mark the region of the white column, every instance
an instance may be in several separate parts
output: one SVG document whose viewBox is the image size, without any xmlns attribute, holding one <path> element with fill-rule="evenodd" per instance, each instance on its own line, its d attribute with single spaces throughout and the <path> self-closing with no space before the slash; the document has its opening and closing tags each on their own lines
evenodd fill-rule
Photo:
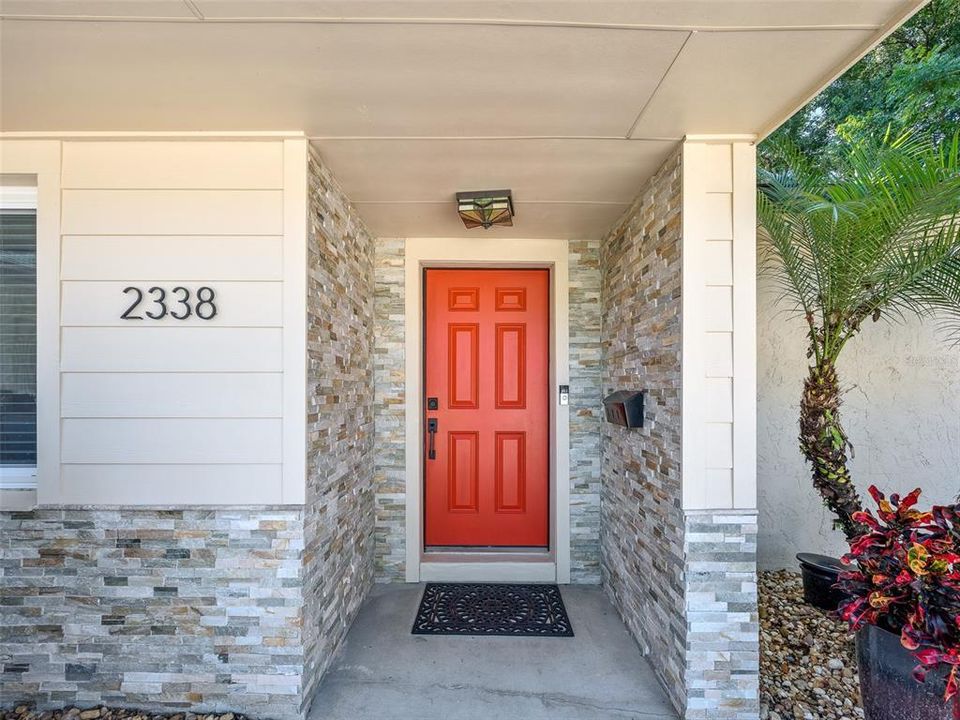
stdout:
<svg viewBox="0 0 960 720">
<path fill-rule="evenodd" d="M 682 242 L 682 303 L 683 509 L 751 509 L 756 507 L 756 263 L 755 142 L 751 136 L 688 136 L 683 143 Z"/>
</svg>

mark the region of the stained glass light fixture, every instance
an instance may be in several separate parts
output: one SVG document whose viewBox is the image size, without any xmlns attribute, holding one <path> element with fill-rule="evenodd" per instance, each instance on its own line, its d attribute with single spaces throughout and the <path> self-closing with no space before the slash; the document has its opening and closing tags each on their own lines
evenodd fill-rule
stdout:
<svg viewBox="0 0 960 720">
<path fill-rule="evenodd" d="M 495 225 L 512 226 L 512 218 L 514 214 L 511 190 L 493 190 L 488 191 L 459 192 L 456 196 L 459 214 L 466 228 L 470 229 L 478 227 L 489 228 Z"/>
</svg>

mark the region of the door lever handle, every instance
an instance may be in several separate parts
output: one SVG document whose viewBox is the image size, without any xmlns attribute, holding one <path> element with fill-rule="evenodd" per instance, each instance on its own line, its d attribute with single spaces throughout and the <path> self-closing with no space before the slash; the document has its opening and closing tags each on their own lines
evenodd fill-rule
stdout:
<svg viewBox="0 0 960 720">
<path fill-rule="evenodd" d="M 428 419 L 427 424 L 427 429 L 429 434 L 428 455 L 428 459 L 432 460 L 436 459 L 435 437 L 438 430 L 438 420 L 434 418 L 435 419 Z"/>
</svg>

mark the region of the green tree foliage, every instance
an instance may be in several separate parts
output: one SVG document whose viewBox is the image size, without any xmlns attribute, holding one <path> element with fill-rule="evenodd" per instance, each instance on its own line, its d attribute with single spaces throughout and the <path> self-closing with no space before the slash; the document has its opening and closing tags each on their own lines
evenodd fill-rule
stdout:
<svg viewBox="0 0 960 720">
<path fill-rule="evenodd" d="M 960 338 L 960 132 L 940 141 L 906 135 L 896 139 L 859 137 L 853 142 L 838 141 L 830 163 L 819 162 L 787 140 L 768 147 L 776 170 L 760 169 L 757 206 L 763 266 L 778 280 L 783 293 L 806 321 L 809 365 L 800 405 L 800 448 L 811 466 L 813 484 L 850 539 L 862 531 L 854 517 L 863 507 L 849 473 L 847 452 L 850 445 L 840 420 L 841 388 L 836 366 L 845 345 L 859 334 L 864 323 L 881 319 L 935 315 Z"/>
<path fill-rule="evenodd" d="M 843 152 L 844 141 L 865 136 L 880 139 L 889 133 L 896 138 L 906 132 L 940 141 L 950 136 L 960 124 L 960 0 L 934 0 L 821 93 L 759 146 L 760 163 L 771 169 L 779 162 L 774 147 L 788 141 L 807 157 L 832 163 L 837 152 Z"/>
</svg>

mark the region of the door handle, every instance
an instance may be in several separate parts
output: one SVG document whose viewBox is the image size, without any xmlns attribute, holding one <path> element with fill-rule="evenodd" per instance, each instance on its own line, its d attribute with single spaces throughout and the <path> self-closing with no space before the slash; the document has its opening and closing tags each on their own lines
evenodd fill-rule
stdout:
<svg viewBox="0 0 960 720">
<path fill-rule="evenodd" d="M 438 430 L 438 419 L 427 419 L 427 429 L 429 434 L 428 455 L 428 459 L 432 460 L 436 459 L 435 437 Z"/>
</svg>

